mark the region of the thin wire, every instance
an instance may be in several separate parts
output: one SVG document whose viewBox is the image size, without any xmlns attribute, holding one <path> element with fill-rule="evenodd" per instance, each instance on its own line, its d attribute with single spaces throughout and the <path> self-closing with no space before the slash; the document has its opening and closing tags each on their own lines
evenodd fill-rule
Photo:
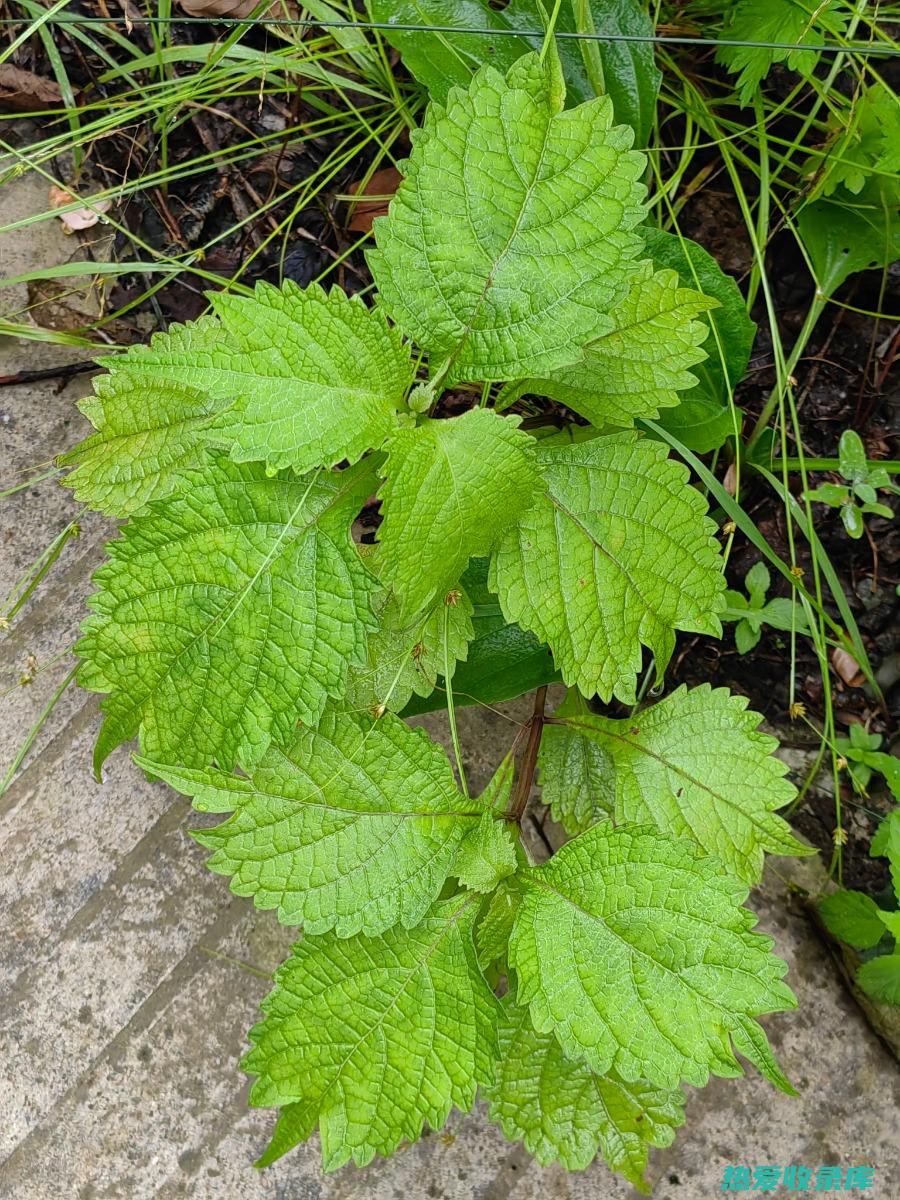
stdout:
<svg viewBox="0 0 900 1200">
<path fill-rule="evenodd" d="M 49 18 L 44 24 L 109 26 L 118 24 L 128 28 L 139 25 L 169 25 L 176 24 L 268 26 L 331 29 L 354 29 L 393 32 L 463 34 L 539 39 L 543 37 L 544 30 L 494 29 L 489 28 L 409 24 L 403 23 L 294 20 L 274 18 L 176 17 L 87 17 L 63 14 Z M 737 47 L 794 51 L 799 50 L 812 50 L 818 53 L 842 54 L 850 52 L 867 56 L 895 55 L 896 51 L 891 46 L 879 47 L 867 43 L 840 45 L 779 42 L 632 34 L 602 34 L 583 32 L 557 31 L 556 39 L 565 40 L 670 45 L 694 47 Z M 27 24 L 24 18 L 0 18 L 0 26 Z"/>
</svg>

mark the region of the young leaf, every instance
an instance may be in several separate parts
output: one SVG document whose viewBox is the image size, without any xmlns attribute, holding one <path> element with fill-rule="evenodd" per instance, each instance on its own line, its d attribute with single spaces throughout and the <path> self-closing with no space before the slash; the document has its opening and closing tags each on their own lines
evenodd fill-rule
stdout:
<svg viewBox="0 0 900 1200">
<path fill-rule="evenodd" d="M 612 106 L 606 97 L 560 113 L 554 108 L 549 78 L 536 54 L 528 54 L 512 67 L 505 79 L 489 66 L 479 71 L 467 92 L 452 89 L 445 109 L 433 103 L 414 139 L 406 177 L 394 198 L 389 215 L 374 222 L 378 248 L 368 258 L 385 307 L 403 330 L 428 352 L 432 367 L 448 366 L 448 380 L 506 380 L 539 375 L 580 359 L 580 345 L 611 327 L 606 313 L 625 289 L 641 239 L 632 231 L 643 216 L 642 155 L 627 151 L 633 136 L 626 127 L 612 127 Z"/>
<path fill-rule="evenodd" d="M 506 959 L 509 940 L 522 894 L 515 877 L 506 877 L 489 897 L 475 929 L 475 939 L 479 961 L 485 970 L 492 964 Z"/>
<path fill-rule="evenodd" d="M 878 907 L 870 897 L 858 891 L 838 890 L 820 902 L 819 910 L 827 928 L 837 938 L 859 949 L 871 949 L 884 937 L 885 927 L 880 917 Z"/>
<path fill-rule="evenodd" d="M 457 585 L 447 596 L 439 596 L 413 617 L 403 617 L 396 599 L 389 595 L 381 605 L 378 628 L 368 637 L 366 666 L 350 670 L 345 698 L 351 708 L 378 710 L 383 706 L 391 711 L 403 710 L 413 695 L 429 697 L 437 685 L 438 676 L 446 676 L 448 659 L 452 679 L 457 662 L 466 661 L 469 644 L 475 635 L 472 623 L 473 605 L 463 589 Z M 446 703 L 445 694 L 442 689 L 440 704 Z"/>
<path fill-rule="evenodd" d="M 472 561 L 461 582 L 474 607 L 472 620 L 475 636 L 469 646 L 466 661 L 459 665 L 453 676 L 453 686 L 457 705 L 494 704 L 517 697 L 546 683 L 558 681 L 559 677 L 548 648 L 531 633 L 505 619 L 496 596 L 487 587 L 488 559 L 477 558 Z M 407 706 L 404 716 L 446 707 L 446 695 L 442 689 L 425 700 L 414 700 Z"/>
<path fill-rule="evenodd" d="M 234 461 L 265 461 L 272 469 L 291 466 L 298 472 L 358 460 L 366 450 L 378 447 L 395 426 L 397 412 L 412 381 L 414 367 L 397 331 L 389 327 L 382 313 L 334 288 L 328 293 L 316 285 L 302 290 L 289 280 L 281 288 L 259 283 L 253 298 L 214 293 L 209 299 L 218 320 L 207 317 L 153 338 L 149 347 L 137 347 L 113 364 L 114 372 L 125 372 L 149 392 L 159 383 L 179 383 L 204 393 L 214 401 L 230 399 L 235 405 L 217 420 L 211 438 L 229 447 Z"/>
<path fill-rule="evenodd" d="M 604 749 L 596 741 L 586 737 L 572 724 L 547 724 L 543 730 L 538 760 L 543 803 L 550 808 L 552 816 L 573 836 L 590 827 L 602 813 L 610 811 L 612 765 Z M 554 714 L 555 718 L 578 718 L 590 715 L 587 705 L 576 689 L 570 689 L 565 699 Z"/>
<path fill-rule="evenodd" d="M 513 755 L 506 755 L 478 802 L 485 810 L 478 824 L 467 832 L 459 846 L 453 872 L 463 886 L 471 890 L 486 892 L 492 892 L 502 879 L 514 873 L 517 867 L 516 846 L 509 828 L 500 816 L 508 807 L 515 770 Z"/>
<path fill-rule="evenodd" d="M 648 1191 L 644 1177 L 650 1146 L 667 1147 L 674 1140 L 676 1128 L 684 1124 L 684 1097 L 679 1090 L 666 1090 L 644 1082 L 626 1083 L 613 1072 L 601 1076 L 584 1063 L 567 1060 L 553 1034 L 535 1032 L 527 1010 L 505 999 L 499 1030 L 499 1051 L 494 1079 L 485 1090 L 491 1118 L 499 1123 L 509 1139 L 520 1139 L 543 1167 L 558 1160 L 567 1170 L 585 1170 L 600 1150 L 611 1170 L 620 1172 L 640 1191 Z"/>
<path fill-rule="evenodd" d="M 259 1076 L 251 1089 L 250 1103 L 257 1106 L 286 1106 L 272 1144 L 258 1165 L 267 1165 L 319 1128 L 324 1169 L 334 1170 L 351 1160 L 362 1167 L 377 1154 L 390 1155 L 403 1140 L 417 1140 L 425 1123 L 440 1129 L 453 1106 L 465 1111 L 473 1104 L 477 1084 L 489 1078 L 495 1054 L 495 1024 L 498 1004 L 482 976 L 475 957 L 471 932 L 479 897 L 457 897 L 438 903 L 414 930 L 394 929 L 378 937 L 301 939 L 276 974 L 276 987 L 263 1004 L 264 1018 L 249 1034 L 254 1045 L 242 1064 L 247 1072 Z"/>
<path fill-rule="evenodd" d="M 724 585 L 713 523 L 704 518 L 705 501 L 687 482 L 686 468 L 667 459 L 665 447 L 626 432 L 566 446 L 540 447 L 536 452 L 547 490 L 497 547 L 492 562 L 491 585 L 498 594 L 505 615 L 548 642 L 565 682 L 589 696 L 598 693 L 605 702 L 614 694 L 625 703 L 635 703 L 636 674 L 641 664 L 641 642 L 652 650 L 660 675 L 671 656 L 676 628 L 717 636 L 721 628 L 716 614 Z"/>
<path fill-rule="evenodd" d="M 883 955 L 872 959 L 862 965 L 857 972 L 856 979 L 863 991 L 873 999 L 881 1003 L 900 1006 L 900 952 L 889 955 Z"/>
<path fill-rule="evenodd" d="M 379 493 L 383 515 L 376 554 L 378 578 L 393 590 L 402 613 L 414 613 L 436 596 L 445 596 L 466 569 L 470 556 L 487 554 L 502 533 L 532 503 L 541 481 L 534 457 L 534 440 L 517 429 L 518 418 L 505 418 L 480 407 L 453 418 L 427 421 L 418 427 L 398 430 L 386 445 L 387 457 L 381 471 L 386 480 Z"/>
<path fill-rule="evenodd" d="M 484 805 L 459 794 L 446 753 L 421 730 L 413 730 L 389 713 L 377 720 L 328 707 L 317 729 L 301 728 L 288 748 L 271 748 L 246 779 L 213 769 L 197 770 L 162 766 L 140 758 L 138 763 L 192 798 L 198 811 L 234 813 L 215 829 L 193 833 L 200 843 L 213 851 L 207 865 L 216 872 L 233 876 L 232 892 L 251 897 L 260 909 L 277 908 L 282 923 L 302 925 L 309 935 L 335 930 L 338 937 L 380 933 L 398 922 L 412 927 L 439 895 L 462 839 L 477 826 Z"/>
<path fill-rule="evenodd" d="M 761 716 L 747 709 L 747 699 L 704 684 L 690 690 L 682 686 L 665 699 L 630 718 L 615 720 L 591 714 L 568 717 L 569 728 L 599 747 L 607 765 L 597 793 L 598 802 L 608 804 L 617 822 L 651 823 L 668 836 L 691 839 L 742 880 L 752 883 L 761 877 L 764 854 L 805 855 L 815 852 L 795 839 L 788 824 L 774 811 L 792 801 L 796 788 L 785 778 L 787 766 L 772 754 L 778 740 L 758 731 Z"/>
<path fill-rule="evenodd" d="M 79 409 L 98 431 L 58 458 L 57 465 L 73 469 L 61 482 L 73 489 L 78 500 L 112 517 L 126 517 L 145 508 L 150 501 L 166 496 L 177 487 L 179 472 L 200 466 L 207 453 L 203 432 L 228 403 L 176 382 L 161 380 L 150 387 L 129 375 L 116 372 L 94 380 L 95 394 L 79 402 Z"/>
<path fill-rule="evenodd" d="M 525 892 L 510 940 L 510 963 L 517 973 L 519 1002 L 528 1004 L 538 1032 L 555 1032 L 565 1053 L 603 1075 L 613 1068 L 627 1081 L 647 1080 L 671 1088 L 682 1080 L 702 1087 L 711 1072 L 726 1077 L 742 1074 L 731 1044 L 759 1014 L 797 1006 L 792 993 L 781 980 L 786 965 L 771 953 L 771 939 L 750 931 L 757 918 L 741 906 L 748 889 L 690 843 L 663 836 L 649 827 L 614 827 L 604 821 L 564 846 L 547 865 L 520 873 Z M 778 1075 L 769 1067 L 766 1074 L 779 1085 Z"/>
<path fill-rule="evenodd" d="M 239 465 L 216 453 L 202 470 L 185 472 L 183 490 L 131 521 L 120 539 L 108 545 L 110 559 L 93 577 L 99 589 L 89 602 L 93 610 L 76 649 L 81 660 L 80 683 L 90 690 L 110 694 L 102 705 L 105 716 L 94 759 L 98 770 L 111 750 L 140 731 L 142 753 L 156 761 L 202 767 L 215 759 L 224 770 L 239 760 L 248 768 L 260 759 L 270 741 L 290 742 L 297 719 L 315 725 L 328 698 L 343 691 L 348 665 L 364 661 L 366 631 L 374 626 L 372 599 L 377 583 L 366 571 L 348 530 L 370 486 L 367 475 L 357 470 L 305 479 L 269 477 L 261 465 Z"/>
<path fill-rule="evenodd" d="M 584 360 L 558 371 L 550 378 L 527 380 L 525 389 L 564 403 L 595 425 L 632 426 L 636 418 L 659 416 L 659 410 L 679 404 L 678 392 L 698 383 L 688 369 L 706 356 L 700 346 L 708 336 L 708 327 L 695 317 L 715 306 L 716 302 L 679 284 L 678 275 L 670 269 L 653 273 L 651 264 L 644 262 L 642 274 L 633 281 L 630 289 L 609 314 L 613 326 L 584 347 Z"/>
</svg>

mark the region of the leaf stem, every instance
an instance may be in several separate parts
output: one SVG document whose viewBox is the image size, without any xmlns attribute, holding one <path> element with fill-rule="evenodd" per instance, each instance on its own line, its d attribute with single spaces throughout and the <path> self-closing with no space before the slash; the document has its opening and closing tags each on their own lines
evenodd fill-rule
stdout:
<svg viewBox="0 0 900 1200">
<path fill-rule="evenodd" d="M 517 823 L 521 821 L 530 796 L 545 719 L 544 712 L 547 690 L 546 684 L 536 690 L 533 713 L 529 723 L 529 736 L 519 774 L 516 781 L 512 804 L 507 818 Z"/>
<path fill-rule="evenodd" d="M 452 684 L 452 675 L 449 648 L 449 605 L 445 599 L 443 629 L 444 673 L 447 707 L 450 730 L 456 765 L 462 791 L 467 800 L 470 796 L 459 741 Z"/>
</svg>

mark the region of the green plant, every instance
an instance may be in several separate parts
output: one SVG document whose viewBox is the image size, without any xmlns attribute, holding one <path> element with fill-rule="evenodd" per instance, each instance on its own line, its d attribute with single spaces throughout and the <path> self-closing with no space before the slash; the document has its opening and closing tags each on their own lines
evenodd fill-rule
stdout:
<svg viewBox="0 0 900 1200">
<path fill-rule="evenodd" d="M 833 893 L 820 902 L 819 908 L 826 926 L 835 937 L 860 950 L 873 951 L 883 942 L 894 941 L 893 950 L 870 956 L 856 971 L 856 981 L 862 990 L 875 1001 L 900 1006 L 900 883 L 900 808 L 892 811 L 880 824 L 871 845 L 870 856 L 888 858 L 893 888 L 895 908 L 889 912 L 879 907 L 871 897 L 858 891 L 842 889 Z"/>
<path fill-rule="evenodd" d="M 726 591 L 725 596 L 728 607 L 722 614 L 722 620 L 735 620 L 735 646 L 742 656 L 752 650 L 759 642 L 763 624 L 782 631 L 806 630 L 807 626 L 802 612 L 798 613 L 796 603 L 786 598 L 766 599 L 771 583 L 771 577 L 768 569 L 763 562 L 757 562 L 745 575 L 746 596 L 731 589 Z"/>
<path fill-rule="evenodd" d="M 840 509 L 841 519 L 848 534 L 858 540 L 866 529 L 862 518 L 866 514 L 873 514 L 890 519 L 894 516 L 891 508 L 877 500 L 877 490 L 900 494 L 900 488 L 891 483 L 888 473 L 882 468 L 868 462 L 863 444 L 858 434 L 851 430 L 844 430 L 839 443 L 839 470 L 847 485 L 826 483 L 807 493 L 807 498 Z"/>
<path fill-rule="evenodd" d="M 645 647 L 661 683 L 679 629 L 717 636 L 725 582 L 714 527 L 685 467 L 633 424 L 675 406 L 702 358 L 710 300 L 643 255 L 644 161 L 602 97 L 569 109 L 552 39 L 501 74 L 489 67 L 429 109 L 369 261 L 379 295 L 372 309 L 336 290 L 260 287 L 252 297 L 211 296 L 213 313 L 113 360 L 84 409 L 97 431 L 61 461 L 83 502 L 128 521 L 101 569 L 79 650 L 81 685 L 106 695 L 95 760 L 98 773 L 112 748 L 138 735 L 141 767 L 227 819 L 197 835 L 235 891 L 305 932 L 278 973 L 244 1065 L 256 1077 L 250 1102 L 282 1109 L 265 1164 L 319 1130 L 325 1167 L 366 1163 L 470 1105 L 481 1087 L 496 1120 L 540 1159 L 583 1167 L 600 1148 L 612 1167 L 640 1184 L 649 1145 L 667 1145 L 682 1120 L 680 1085 L 742 1074 L 738 1054 L 790 1093 L 756 1017 L 795 1005 L 780 962 L 742 904 L 768 853 L 807 854 L 777 812 L 795 794 L 756 715 L 724 690 L 681 688 L 650 708 L 636 707 Z M 545 686 L 537 687 L 533 713 L 482 796 L 470 795 L 460 751 L 453 692 L 476 633 L 474 595 L 525 652 L 475 677 L 496 689 L 563 676 L 570 695 L 555 717 L 544 716 Z M 546 799 L 575 837 L 543 865 L 532 864 L 518 836 L 539 757 Z M 458 775 L 441 747 L 395 714 L 442 686 Z M 350 527 L 376 491 L 382 518 L 374 548 L 357 546 Z M 590 698 L 636 706 L 626 718 L 595 714 Z M 557 433 L 559 401 L 581 418 Z"/>
<path fill-rule="evenodd" d="M 874 771 L 882 774 L 894 796 L 900 800 L 900 759 L 881 750 L 884 735 L 868 732 L 862 724 L 855 722 L 849 726 L 849 737 L 835 739 L 835 749 L 846 763 L 855 790 L 865 795 Z"/>
</svg>

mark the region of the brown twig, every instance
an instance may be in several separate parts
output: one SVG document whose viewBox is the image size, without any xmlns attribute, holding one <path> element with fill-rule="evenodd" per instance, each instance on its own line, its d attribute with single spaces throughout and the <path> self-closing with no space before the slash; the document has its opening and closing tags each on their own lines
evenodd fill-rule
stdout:
<svg viewBox="0 0 900 1200">
<path fill-rule="evenodd" d="M 524 813 L 530 796 L 545 719 L 544 712 L 547 690 L 547 685 L 537 688 L 532 717 L 530 718 L 528 740 L 519 773 L 516 781 L 511 808 L 506 816 L 509 821 L 520 822 Z"/>
<path fill-rule="evenodd" d="M 0 376 L 0 386 L 10 386 L 26 384 L 57 378 L 64 379 L 86 372 L 97 371 L 101 369 L 97 362 L 93 360 L 84 360 L 51 368 L 35 370 L 24 370 L 13 374 Z"/>
</svg>

